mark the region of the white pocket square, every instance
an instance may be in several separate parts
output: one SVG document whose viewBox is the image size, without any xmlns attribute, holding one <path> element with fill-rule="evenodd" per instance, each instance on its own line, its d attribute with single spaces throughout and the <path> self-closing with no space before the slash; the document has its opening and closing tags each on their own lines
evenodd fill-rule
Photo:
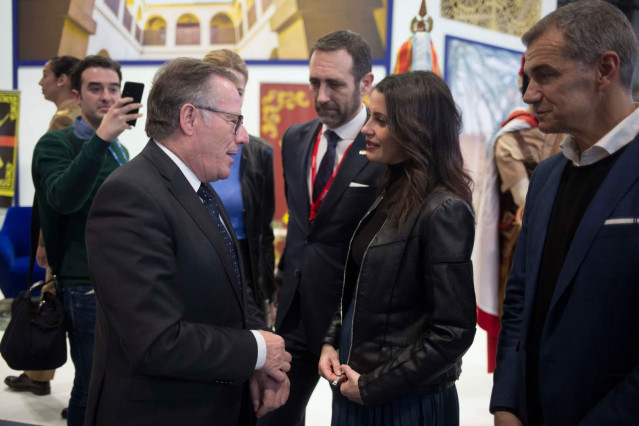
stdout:
<svg viewBox="0 0 639 426">
<path fill-rule="evenodd" d="M 604 225 L 620 225 L 635 224 L 639 223 L 639 218 L 616 218 L 612 219 L 607 219 L 604 223 Z"/>
<path fill-rule="evenodd" d="M 369 187 L 369 185 L 355 182 L 350 182 L 349 187 Z"/>
</svg>

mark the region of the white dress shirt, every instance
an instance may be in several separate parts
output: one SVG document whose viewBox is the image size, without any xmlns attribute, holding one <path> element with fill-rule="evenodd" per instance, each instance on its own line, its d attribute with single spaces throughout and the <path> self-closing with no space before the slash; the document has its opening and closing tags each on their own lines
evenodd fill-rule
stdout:
<svg viewBox="0 0 639 426">
<path fill-rule="evenodd" d="M 573 163 L 577 167 L 593 164 L 613 154 L 631 142 L 639 132 L 639 108 L 617 124 L 614 128 L 601 138 L 596 144 L 584 151 L 580 158 L 580 152 L 572 136 L 568 136 L 562 141 L 561 146 L 563 155 Z"/>
<path fill-rule="evenodd" d="M 158 147 L 162 149 L 176 165 L 181 171 L 196 193 L 199 189 L 202 182 L 197 177 L 182 160 L 162 144 L 154 141 Z M 261 369 L 264 365 L 266 358 L 266 352 L 267 350 L 264 338 L 257 330 L 251 330 L 256 340 L 258 351 L 255 370 Z M 222 219 L 222 223 L 229 229 Z"/>
<path fill-rule="evenodd" d="M 345 153 L 358 135 L 366 122 L 367 114 L 366 107 L 362 103 L 359 113 L 349 122 L 337 128 L 332 129 L 340 138 L 336 146 L 336 156 L 334 170 L 338 167 Z M 316 165 L 316 172 L 318 170 L 324 155 L 327 149 L 327 142 L 325 132 L 330 128 L 323 124 L 320 133 L 319 145 L 317 150 Z M 313 185 L 312 167 L 309 166 L 307 179 L 309 195 L 312 199 Z"/>
</svg>

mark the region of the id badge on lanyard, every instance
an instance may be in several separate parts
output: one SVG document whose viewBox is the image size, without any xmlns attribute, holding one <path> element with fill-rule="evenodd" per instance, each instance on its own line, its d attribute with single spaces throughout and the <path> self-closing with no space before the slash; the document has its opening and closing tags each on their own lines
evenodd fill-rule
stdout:
<svg viewBox="0 0 639 426">
<path fill-rule="evenodd" d="M 342 161 L 350 148 L 351 144 L 347 148 L 329 180 L 319 196 L 315 202 L 313 202 L 311 197 L 311 204 L 310 215 L 309 220 L 313 221 L 315 218 L 323 200 L 340 166 Z M 317 157 L 321 135 L 322 135 L 322 131 L 320 131 L 317 136 L 311 160 L 311 184 L 314 185 L 316 175 L 317 167 Z M 311 194 L 313 191 L 311 187 Z"/>
</svg>

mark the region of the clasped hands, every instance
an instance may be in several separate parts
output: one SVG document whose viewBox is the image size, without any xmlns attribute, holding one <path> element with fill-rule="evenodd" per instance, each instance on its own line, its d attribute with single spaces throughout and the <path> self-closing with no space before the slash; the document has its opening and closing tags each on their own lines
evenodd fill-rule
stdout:
<svg viewBox="0 0 639 426">
<path fill-rule="evenodd" d="M 355 371 L 349 366 L 345 364 L 341 365 L 339 361 L 339 357 L 337 351 L 330 344 L 324 344 L 321 353 L 318 368 L 318 373 L 327 380 L 334 386 L 339 386 L 340 393 L 345 397 L 351 401 L 363 405 L 363 402 L 358 385 L 360 374 Z"/>
<path fill-rule="evenodd" d="M 253 404 L 255 413 L 258 418 L 282 406 L 288 399 L 290 388 L 290 382 L 286 374 L 290 369 L 291 355 L 285 349 L 284 340 L 279 336 L 269 332 L 263 331 L 259 331 L 262 335 L 266 343 L 267 351 L 266 360 L 262 368 L 254 373 L 249 382 L 251 399 Z"/>
</svg>

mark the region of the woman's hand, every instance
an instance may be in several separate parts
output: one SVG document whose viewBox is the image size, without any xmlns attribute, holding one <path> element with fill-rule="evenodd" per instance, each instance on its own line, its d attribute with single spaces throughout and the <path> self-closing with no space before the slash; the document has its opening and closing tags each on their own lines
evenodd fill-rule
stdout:
<svg viewBox="0 0 639 426">
<path fill-rule="evenodd" d="M 324 344 L 322 349 L 318 366 L 318 373 L 336 387 L 338 385 L 342 377 L 343 377 L 338 354 L 334 347 L 329 344 Z"/>
<path fill-rule="evenodd" d="M 347 365 L 342 365 L 341 368 L 342 371 L 346 377 L 346 380 L 341 384 L 340 389 L 341 394 L 351 401 L 362 405 L 364 404 L 362 399 L 358 385 L 358 381 L 360 377 L 360 374 L 356 372 L 350 367 Z"/>
<path fill-rule="evenodd" d="M 36 256 L 35 256 L 37 264 L 42 268 L 47 268 L 48 264 L 46 252 L 44 246 L 42 246 L 38 245 L 36 252 Z"/>
<path fill-rule="evenodd" d="M 47 268 L 48 266 L 47 256 L 46 253 L 43 238 L 42 232 L 40 229 L 38 244 L 36 252 L 36 260 L 38 265 L 43 268 Z"/>
</svg>

